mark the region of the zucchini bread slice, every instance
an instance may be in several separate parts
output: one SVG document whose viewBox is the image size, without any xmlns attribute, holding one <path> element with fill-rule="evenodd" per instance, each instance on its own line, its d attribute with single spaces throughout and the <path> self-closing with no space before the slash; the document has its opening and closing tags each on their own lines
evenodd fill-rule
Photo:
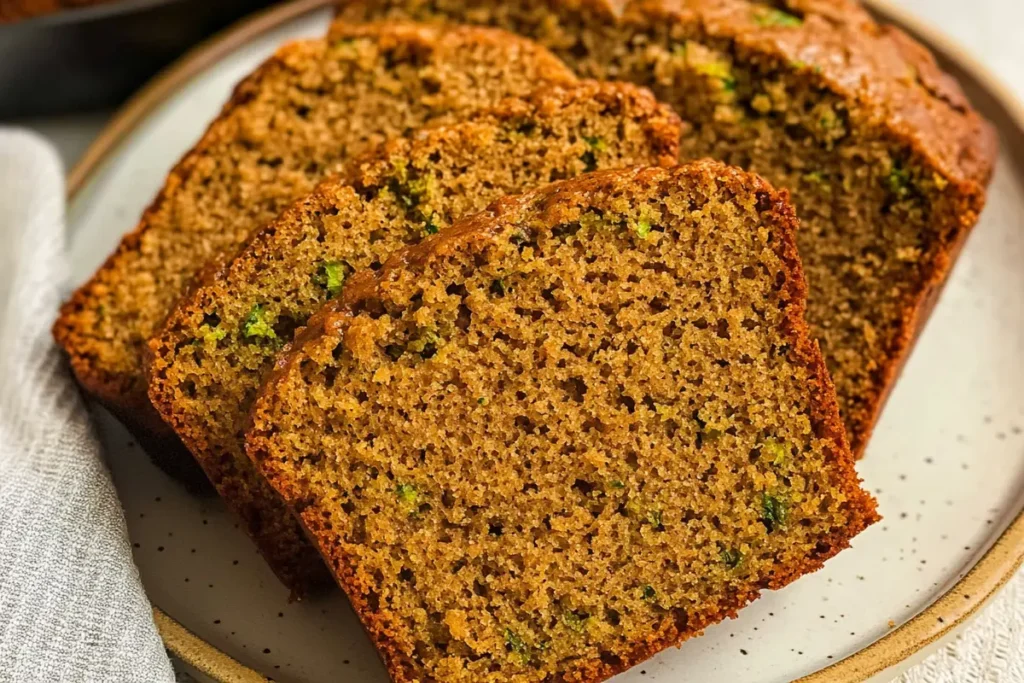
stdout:
<svg viewBox="0 0 1024 683">
<path fill-rule="evenodd" d="M 859 486 L 824 362 L 804 323 L 805 286 L 794 241 L 796 219 L 787 198 L 758 177 L 711 161 L 686 166 L 598 172 L 504 200 L 353 278 L 341 297 L 316 314 L 282 359 L 254 402 L 247 452 L 303 522 L 356 609 L 395 681 L 600 681 L 734 613 L 766 588 L 777 588 L 820 566 L 876 518 L 874 500 Z"/>
<path fill-rule="evenodd" d="M 295 551 L 305 542 L 297 522 L 245 455 L 243 433 L 252 399 L 277 352 L 324 302 L 339 293 L 347 276 L 358 269 L 378 267 L 388 254 L 450 224 L 453 218 L 480 210 L 497 198 L 591 170 L 639 164 L 671 164 L 677 155 L 680 124 L 674 113 L 636 85 L 590 82 L 569 86 L 552 86 L 525 100 L 513 99 L 471 117 L 468 122 L 419 131 L 407 139 L 397 139 L 352 161 L 340 177 L 329 179 L 254 237 L 230 264 L 207 278 L 179 303 L 160 334 L 150 340 L 149 392 L 154 406 L 190 449 L 228 505 L 233 508 L 278 574 L 285 578 L 296 574 L 309 553 Z"/>
<path fill-rule="evenodd" d="M 232 97 L 195 147 L 171 170 L 166 183 L 133 232 L 127 234 L 107 261 L 64 305 L 54 327 L 55 338 L 68 354 L 77 381 L 142 433 L 170 434 L 148 402 L 143 371 L 143 348 L 194 276 L 209 260 L 233 253 L 241 243 L 348 158 L 390 136 L 402 134 L 432 120 L 458 119 L 462 112 L 493 105 L 505 97 L 530 94 L 540 83 L 572 83 L 576 78 L 556 57 L 530 41 L 495 29 L 429 27 L 394 21 L 383 24 L 333 26 L 331 38 L 288 43 L 236 88 Z"/>
<path fill-rule="evenodd" d="M 855 454 L 863 451 L 880 410 L 962 244 L 981 211 L 996 152 L 995 132 L 972 108 L 953 79 L 941 71 L 928 51 L 896 28 L 878 24 L 855 0 L 512 0 L 495 4 L 486 0 L 349 0 L 341 13 L 348 18 L 403 16 L 496 25 L 527 35 L 552 49 L 583 76 L 632 81 L 649 87 L 694 127 L 681 143 L 681 159 L 714 158 L 761 174 L 776 186 L 789 189 L 803 226 L 797 240 L 809 287 L 808 318 L 812 335 L 819 341 L 836 386 L 841 410 Z"/>
</svg>

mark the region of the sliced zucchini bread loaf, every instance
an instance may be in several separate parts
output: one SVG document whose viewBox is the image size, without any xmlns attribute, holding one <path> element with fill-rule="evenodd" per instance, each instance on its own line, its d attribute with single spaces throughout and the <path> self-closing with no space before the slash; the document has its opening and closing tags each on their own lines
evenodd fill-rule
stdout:
<svg viewBox="0 0 1024 683">
<path fill-rule="evenodd" d="M 711 157 L 752 170 L 791 192 L 803 227 L 797 239 L 809 286 L 808 320 L 831 371 L 854 451 L 861 452 L 892 383 L 962 243 L 980 213 L 995 154 L 995 138 L 990 127 L 972 109 L 955 82 L 940 70 L 927 50 L 893 27 L 880 25 L 854 0 L 606 0 L 350 0 L 342 15 L 351 18 L 405 16 L 497 25 L 532 37 L 552 49 L 583 76 L 633 81 L 649 87 L 694 127 L 681 145 L 683 159 Z"/>
<path fill-rule="evenodd" d="M 493 105 L 504 97 L 527 94 L 543 82 L 570 83 L 576 79 L 555 56 L 526 40 L 494 29 L 428 27 L 392 22 L 385 25 L 335 26 L 330 39 L 288 43 L 241 84 L 194 149 L 172 170 L 154 202 L 97 273 L 64 304 L 53 334 L 68 354 L 77 380 L 132 425 L 151 432 L 169 432 L 148 402 L 142 364 L 143 347 L 197 271 L 210 259 L 233 252 L 254 230 L 263 226 L 344 160 L 389 136 L 402 134 L 431 120 L 457 118 L 460 112 Z"/>
<path fill-rule="evenodd" d="M 296 575 L 307 556 L 294 550 L 304 542 L 295 519 L 245 456 L 243 433 L 252 398 L 277 352 L 322 304 L 339 293 L 346 278 L 356 270 L 377 267 L 392 252 L 448 225 L 456 217 L 482 209 L 494 199 L 598 168 L 615 168 L 636 164 L 672 164 L 678 151 L 679 121 L 669 108 L 657 103 L 649 92 L 629 84 L 586 82 L 573 86 L 550 86 L 527 100 L 512 99 L 463 123 L 423 130 L 406 139 L 397 139 L 351 162 L 341 176 L 327 181 L 256 235 L 231 263 L 210 276 L 179 303 L 160 334 L 150 341 L 149 390 L 153 404 L 193 453 L 228 504 L 238 513 L 263 553 L 283 578 Z"/>
<path fill-rule="evenodd" d="M 255 400 L 247 452 L 304 523 L 351 600 L 396 681 L 599 681 L 734 613 L 766 588 L 777 588 L 817 568 L 876 518 L 874 502 L 858 483 L 824 362 L 804 323 L 805 286 L 794 241 L 796 218 L 785 196 L 757 177 L 711 161 L 687 166 L 598 172 L 499 201 L 486 211 L 393 256 L 379 271 L 364 271 L 301 332 Z"/>
</svg>

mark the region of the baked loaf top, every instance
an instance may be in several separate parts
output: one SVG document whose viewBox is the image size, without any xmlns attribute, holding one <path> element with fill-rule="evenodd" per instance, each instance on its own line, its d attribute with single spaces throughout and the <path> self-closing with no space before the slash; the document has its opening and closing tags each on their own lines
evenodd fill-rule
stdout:
<svg viewBox="0 0 1024 683">
<path fill-rule="evenodd" d="M 874 110 L 880 122 L 913 142 L 947 174 L 959 180 L 986 184 L 992 170 L 997 143 L 987 123 L 975 112 L 955 80 L 939 68 L 930 52 L 895 26 L 878 24 L 857 0 L 785 0 L 779 3 L 756 0 L 514 0 L 504 3 L 491 3 L 486 0 L 347 0 L 339 3 L 339 17 L 355 21 L 382 15 L 414 16 L 422 20 L 450 17 L 472 24 L 499 25 L 531 36 L 565 58 L 566 62 L 588 77 L 614 77 L 619 70 L 630 70 L 629 51 L 654 45 L 664 39 L 702 38 L 729 50 L 737 61 L 761 55 L 784 61 L 791 68 L 812 72 L 818 85 Z"/>
<path fill-rule="evenodd" d="M 149 392 L 155 408 L 195 455 L 229 505 L 238 512 L 279 575 L 298 575 L 309 554 L 295 551 L 304 541 L 292 515 L 245 457 L 242 435 L 251 400 L 277 352 L 323 303 L 340 292 L 346 278 L 360 269 L 378 267 L 388 254 L 448 226 L 454 218 L 482 209 L 494 199 L 590 170 L 641 164 L 672 164 L 678 152 L 680 120 L 648 92 L 630 84 L 583 82 L 576 85 L 546 87 L 527 99 L 508 99 L 495 108 L 472 114 L 467 122 L 420 130 L 407 139 L 395 139 L 350 162 L 340 177 L 329 179 L 251 239 L 230 264 L 210 275 L 179 303 L 160 334 L 150 341 Z"/>
<path fill-rule="evenodd" d="M 557 58 L 529 41 L 494 29 L 429 27 L 393 21 L 383 24 L 333 26 L 331 39 L 288 43 L 236 88 L 229 102 L 193 149 L 173 168 L 155 201 L 96 274 L 69 299 L 53 329 L 56 340 L 69 354 L 72 368 L 82 386 L 130 418 L 153 413 L 146 397 L 142 363 L 143 346 L 199 269 L 210 260 L 230 255 L 242 242 L 349 157 L 390 136 L 402 134 L 429 121 L 457 117 L 461 112 L 495 104 L 504 97 L 528 94 L 542 82 L 569 83 L 576 79 Z"/>
<path fill-rule="evenodd" d="M 809 288 L 808 319 L 813 336 L 818 339 L 835 382 L 841 408 L 855 452 L 862 452 L 880 409 L 966 235 L 977 220 L 996 155 L 996 138 L 990 126 L 972 109 L 955 81 L 941 71 L 928 51 L 896 28 L 880 25 L 854 0 L 787 0 L 778 3 L 747 0 L 512 0 L 495 4 L 484 0 L 353 0 L 343 4 L 342 17 L 407 16 L 495 25 L 532 37 L 555 52 L 582 75 L 593 78 L 616 78 L 647 86 L 693 127 L 681 143 L 681 160 L 710 157 L 760 173 L 776 186 L 790 190 L 804 229 L 797 236 Z"/>
<path fill-rule="evenodd" d="M 255 400 L 247 451 L 315 539 L 381 653 L 394 681 L 600 681 L 734 613 L 765 588 L 776 588 L 819 566 L 876 518 L 873 499 L 858 486 L 824 363 L 803 322 L 805 289 L 793 236 L 797 221 L 785 197 L 759 178 L 712 161 L 670 169 L 634 169 L 594 173 L 507 199 L 390 258 L 382 269 L 357 274 L 341 296 L 312 318 Z"/>
</svg>

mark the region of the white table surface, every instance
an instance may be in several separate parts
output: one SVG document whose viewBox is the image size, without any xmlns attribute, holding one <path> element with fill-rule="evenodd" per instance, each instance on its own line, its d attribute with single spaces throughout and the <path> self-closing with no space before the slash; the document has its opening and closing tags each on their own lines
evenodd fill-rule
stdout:
<svg viewBox="0 0 1024 683">
<path fill-rule="evenodd" d="M 1024 0 L 891 0 L 912 11 L 960 43 L 996 73 L 1020 99 L 1024 99 Z M 58 149 L 67 167 L 71 167 L 102 128 L 112 112 L 100 111 L 3 123 L 15 123 L 34 129 L 52 141 Z M 942 665 L 963 655 L 957 648 L 977 639 L 987 617 L 984 613 L 977 622 L 925 662 L 899 678 L 899 683 L 962 683 L 962 679 L 942 675 Z M 970 671 L 971 681 L 1018 683 L 1024 682 L 1002 677 L 992 678 L 985 671 Z M 1015 620 L 1004 626 L 1018 633 L 1024 629 L 1024 602 L 1019 602 Z M 1019 596 L 1024 594 L 1024 571 L 1015 578 L 1012 592 Z M 1024 651 L 1008 652 L 1011 657 L 1024 658 Z M 192 679 L 182 668 L 182 682 Z"/>
</svg>

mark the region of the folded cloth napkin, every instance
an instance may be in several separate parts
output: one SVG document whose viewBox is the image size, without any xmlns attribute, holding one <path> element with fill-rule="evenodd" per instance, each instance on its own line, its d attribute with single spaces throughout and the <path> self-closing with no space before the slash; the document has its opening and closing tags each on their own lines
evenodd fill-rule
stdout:
<svg viewBox="0 0 1024 683">
<path fill-rule="evenodd" d="M 65 681 L 158 683 L 175 680 L 129 548 L 124 517 L 84 404 L 49 333 L 67 273 L 64 257 L 64 188 L 61 163 L 51 146 L 30 133 L 0 129 L 0 316 L 0 683 Z"/>
</svg>

